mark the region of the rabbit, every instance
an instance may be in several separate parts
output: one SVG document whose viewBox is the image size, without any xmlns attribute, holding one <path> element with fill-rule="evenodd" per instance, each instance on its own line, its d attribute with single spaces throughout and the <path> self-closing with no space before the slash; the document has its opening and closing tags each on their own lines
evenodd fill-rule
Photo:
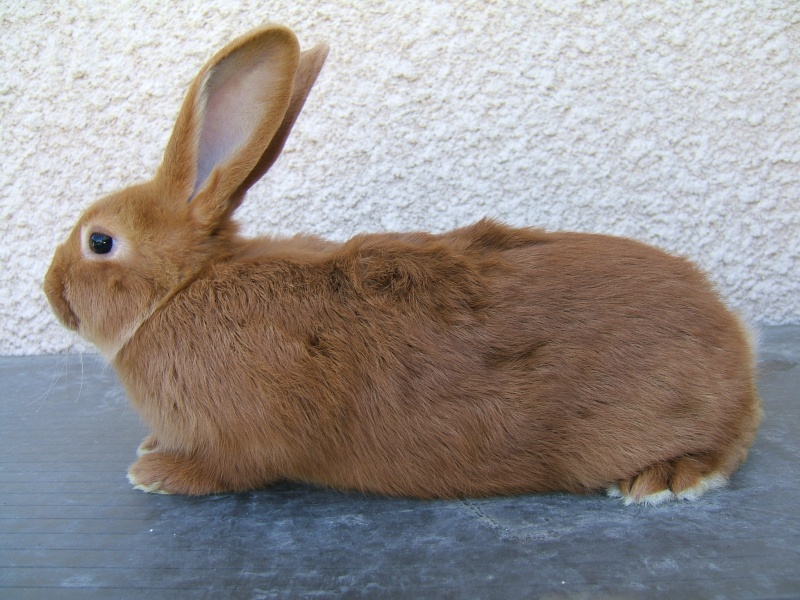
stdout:
<svg viewBox="0 0 800 600">
<path fill-rule="evenodd" d="M 748 329 L 724 304 L 705 275 L 688 261 L 628 238 L 512 227 L 488 219 L 442 234 L 418 232 L 359 235 L 340 243 L 312 236 L 244 238 L 232 217 L 248 190 L 274 164 L 326 58 L 327 44 L 300 53 L 297 37 L 285 26 L 267 25 L 230 42 L 201 69 L 188 90 L 161 164 L 152 179 L 111 194 L 89 207 L 54 256 L 43 287 L 58 320 L 96 346 L 118 375 L 128 397 L 150 429 L 127 476 L 133 487 L 148 492 L 194 495 L 244 492 L 285 480 L 379 495 L 432 499 L 555 492 L 608 493 L 630 504 L 694 498 L 725 483 L 747 455 L 762 415 L 754 375 L 754 349 Z"/>
</svg>

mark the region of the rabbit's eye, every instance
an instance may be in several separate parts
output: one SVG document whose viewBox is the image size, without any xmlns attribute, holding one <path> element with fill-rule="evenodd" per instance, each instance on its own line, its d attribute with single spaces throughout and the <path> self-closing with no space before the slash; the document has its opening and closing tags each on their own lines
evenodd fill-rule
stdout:
<svg viewBox="0 0 800 600">
<path fill-rule="evenodd" d="M 96 254 L 106 254 L 110 252 L 114 242 L 112 237 L 102 233 L 92 233 L 89 239 L 89 246 L 91 251 Z"/>
</svg>

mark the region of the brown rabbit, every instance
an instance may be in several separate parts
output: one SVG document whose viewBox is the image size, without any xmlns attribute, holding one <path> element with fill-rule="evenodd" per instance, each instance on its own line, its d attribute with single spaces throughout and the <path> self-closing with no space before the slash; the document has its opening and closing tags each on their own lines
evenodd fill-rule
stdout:
<svg viewBox="0 0 800 600">
<path fill-rule="evenodd" d="M 326 45 L 301 53 L 291 30 L 271 25 L 234 40 L 204 66 L 188 91 L 161 165 L 152 180 L 110 195 L 89 208 L 56 254 L 45 280 L 45 291 L 60 321 L 95 344 L 113 365 L 133 403 L 151 429 L 127 475 L 135 487 L 150 492 L 205 494 L 258 489 L 278 480 L 304 481 L 338 488 L 424 498 L 606 489 L 630 502 L 658 502 L 675 497 L 691 498 L 724 483 L 746 456 L 760 418 L 751 346 L 745 328 L 720 300 L 706 278 L 691 263 L 635 241 L 607 236 L 510 228 L 488 220 L 441 235 L 421 233 L 362 235 L 340 244 L 313 237 L 243 239 L 231 217 L 247 191 L 275 161 L 325 59 Z"/>
</svg>

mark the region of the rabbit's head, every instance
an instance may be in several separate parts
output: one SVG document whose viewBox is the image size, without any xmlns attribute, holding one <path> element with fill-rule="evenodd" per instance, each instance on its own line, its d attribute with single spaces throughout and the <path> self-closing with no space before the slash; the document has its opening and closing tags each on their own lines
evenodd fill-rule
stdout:
<svg viewBox="0 0 800 600">
<path fill-rule="evenodd" d="M 65 242 L 56 251 L 44 283 L 45 292 L 59 320 L 97 346 L 110 360 L 152 313 L 198 271 L 234 250 L 236 228 L 231 218 L 249 188 L 264 175 L 277 158 L 327 55 L 327 46 L 323 44 L 301 53 L 295 35 L 287 28 L 272 25 L 252 32 L 223 47 L 200 71 L 192 83 L 180 111 L 161 165 L 152 180 L 106 196 L 86 210 Z"/>
</svg>

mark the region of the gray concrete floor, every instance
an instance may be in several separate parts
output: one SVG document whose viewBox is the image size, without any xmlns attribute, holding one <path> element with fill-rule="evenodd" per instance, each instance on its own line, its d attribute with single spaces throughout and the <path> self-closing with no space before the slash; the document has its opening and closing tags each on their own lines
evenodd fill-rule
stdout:
<svg viewBox="0 0 800 600">
<path fill-rule="evenodd" d="M 625 507 L 617 500 L 602 496 L 542 495 L 459 501 L 411 501 L 344 493 L 290 483 L 248 494 L 195 498 L 149 495 L 130 489 L 124 474 L 145 431 L 112 373 L 95 357 L 64 356 L 0 358 L 0 435 L 5 449 L 0 458 L 0 598 L 272 598 L 276 597 L 461 598 L 800 598 L 800 326 L 765 329 L 760 360 L 760 387 L 766 417 L 749 459 L 726 488 L 710 493 L 695 503 L 681 502 L 655 507 Z"/>
</svg>

